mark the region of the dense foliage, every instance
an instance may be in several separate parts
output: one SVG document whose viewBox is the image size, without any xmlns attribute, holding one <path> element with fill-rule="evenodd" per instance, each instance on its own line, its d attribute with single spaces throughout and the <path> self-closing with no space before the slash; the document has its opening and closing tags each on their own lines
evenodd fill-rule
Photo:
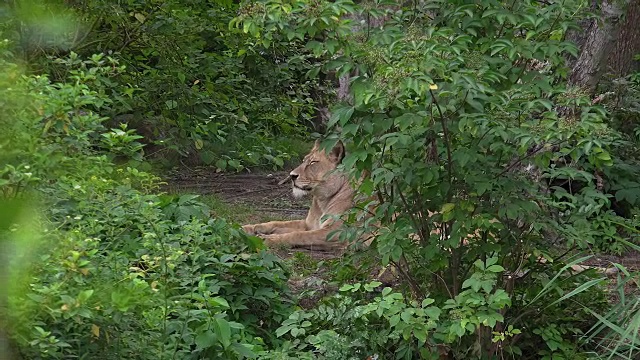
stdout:
<svg viewBox="0 0 640 360">
<path fill-rule="evenodd" d="M 594 270 L 577 273 L 570 266 L 582 263 L 591 250 L 621 252 L 637 247 L 639 194 L 638 137 L 638 75 L 632 75 L 611 85 L 611 92 L 597 101 L 566 84 L 566 59 L 580 50 L 563 37 L 583 12 L 584 2 L 432 0 L 401 3 L 390 1 L 259 0 L 240 4 L 229 1 L 15 1 L 2 12 L 0 72 L 0 249 L 7 260 L 0 265 L 9 297 L 0 299 L 0 323 L 24 358 L 164 359 L 168 358 L 361 359 L 516 358 L 579 359 L 610 355 L 631 358 L 638 352 L 639 302 L 625 298 L 624 286 L 634 278 L 619 276 L 618 304 L 609 305 L 605 276 Z M 143 170 L 152 153 L 211 164 L 218 170 L 241 170 L 248 166 L 280 167 L 297 152 L 297 141 L 312 125 L 315 108 L 333 97 L 324 79 L 348 79 L 351 96 L 331 109 L 327 146 L 341 137 L 351 149 L 341 166 L 360 182 L 361 201 L 349 220 L 345 241 L 368 231 L 377 236 L 369 252 L 358 255 L 359 266 L 377 259 L 403 280 L 393 289 L 378 282 L 347 282 L 311 309 L 299 309 L 288 288 L 286 264 L 223 219 L 214 218 L 196 196 L 161 194 L 160 179 Z"/>
<path fill-rule="evenodd" d="M 7 61 L 2 63 L 11 70 L 3 75 L 2 97 L 7 121 L 2 125 L 12 135 L 3 139 L 2 147 L 6 162 L 2 169 L 2 191 L 5 199 L 18 199 L 38 195 L 41 209 L 23 208 L 19 220 L 8 231 L 17 232 L 25 243 L 9 243 L 26 254 L 10 259 L 9 270 L 11 275 L 8 322 L 25 358 L 66 358 L 79 356 L 95 358 L 239 358 L 249 355 L 275 339 L 271 332 L 291 312 L 285 285 L 286 273 L 276 258 L 265 251 L 256 252 L 258 244 L 252 243 L 221 219 L 210 219 L 208 209 L 193 196 L 170 197 L 156 195 L 158 178 L 130 167 L 118 167 L 111 162 L 110 156 L 132 155 L 141 150 L 136 138 L 119 129 L 105 129 L 101 124 L 105 119 L 88 109 L 111 101 L 87 86 L 81 73 L 76 73 L 76 83 L 52 83 L 44 76 L 18 77 L 17 68 Z M 90 73 L 110 70 L 96 56 L 94 66 L 86 69 Z M 22 266 L 29 257 L 34 267 Z M 41 228 L 41 235 L 31 232 Z"/>
<path fill-rule="evenodd" d="M 364 2 L 286 2 L 273 0 L 251 5 L 249 15 L 240 17 L 238 25 L 256 37 L 269 40 L 283 37 L 301 42 L 307 50 L 325 61 L 318 64 L 316 71 L 335 71 L 342 76 L 350 75 L 352 100 L 334 107 L 330 124 L 341 139 L 352 141 L 352 150 L 342 165 L 358 179 L 364 173 L 370 174 L 359 187 L 367 196 L 360 208 L 370 208 L 372 194 L 377 205 L 365 230 L 357 222 L 353 231 L 377 232 L 375 245 L 384 265 L 391 263 L 402 271 L 413 298 L 424 302 L 408 306 L 400 294 L 386 292 L 376 313 L 378 321 L 388 319 L 372 332 L 392 331 L 384 339 L 356 335 L 345 344 L 361 343 L 363 348 L 398 358 L 433 357 L 438 345 L 457 358 L 541 355 L 550 358 L 581 358 L 579 344 L 571 339 L 585 331 L 584 301 L 597 298 L 602 277 L 587 279 L 562 273 L 552 277 L 568 261 L 567 255 L 594 248 L 618 251 L 630 244 L 626 231 L 637 226 L 635 214 L 626 219 L 613 212 L 611 198 L 630 207 L 637 207 L 637 167 L 611 155 L 630 147 L 629 138 L 607 123 L 607 110 L 576 89 L 567 88 L 565 58 L 579 52 L 574 44 L 561 40 L 584 4 L 580 1 L 544 4 L 538 2 L 454 1 L 414 2 L 412 7 L 402 7 L 391 1 Z M 353 311 L 370 327 L 373 321 L 368 314 L 375 306 Z M 352 336 L 351 326 L 331 328 L 334 337 Z M 540 256 L 555 265 L 540 266 Z M 416 315 L 418 325 L 404 328 Z M 590 301 L 593 310 L 598 311 L 598 301 Z M 360 354 L 351 347 L 342 353 Z M 315 350 L 323 348 L 308 338 Z"/>
<path fill-rule="evenodd" d="M 47 73 L 53 81 L 66 81 L 75 69 L 85 66 L 82 60 L 101 53 L 120 71 L 90 79 L 111 101 L 102 108 L 102 115 L 110 117 L 113 125 L 124 122 L 145 136 L 148 154 L 174 163 L 183 158 L 190 162 L 215 165 L 222 170 L 240 170 L 248 166 L 263 166 L 282 167 L 285 161 L 296 155 L 297 147 L 277 139 L 283 135 L 294 140 L 309 126 L 313 126 L 314 98 L 319 82 L 301 79 L 307 67 L 305 60 L 282 62 L 283 52 L 287 55 L 296 55 L 296 48 L 282 48 L 266 52 L 239 31 L 229 31 L 228 23 L 236 14 L 238 5 L 230 1 L 136 1 L 118 2 L 98 0 L 77 1 L 70 7 L 63 6 L 61 1 L 20 1 L 5 7 L 3 12 L 4 36 L 18 45 L 22 57 L 34 71 Z"/>
</svg>

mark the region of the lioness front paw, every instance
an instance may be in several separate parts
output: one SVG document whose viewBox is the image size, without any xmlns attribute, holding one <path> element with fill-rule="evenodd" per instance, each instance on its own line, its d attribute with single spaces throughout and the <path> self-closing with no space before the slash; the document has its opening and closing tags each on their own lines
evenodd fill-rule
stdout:
<svg viewBox="0 0 640 360">
<path fill-rule="evenodd" d="M 242 230 L 246 233 L 250 235 L 256 235 L 255 229 L 255 225 L 244 225 L 243 227 L 242 225 Z"/>
<path fill-rule="evenodd" d="M 254 234 L 259 236 L 272 234 L 273 233 L 273 229 L 271 226 L 263 224 L 255 224 L 253 228 Z"/>
<path fill-rule="evenodd" d="M 259 234 L 260 238 L 264 240 L 265 245 L 270 246 L 270 247 L 278 243 L 280 241 L 278 241 L 281 236 L 277 234 Z"/>
</svg>

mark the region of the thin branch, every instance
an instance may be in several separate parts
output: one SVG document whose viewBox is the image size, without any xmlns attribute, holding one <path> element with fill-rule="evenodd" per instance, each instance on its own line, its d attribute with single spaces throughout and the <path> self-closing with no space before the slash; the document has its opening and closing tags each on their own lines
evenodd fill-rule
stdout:
<svg viewBox="0 0 640 360">
<path fill-rule="evenodd" d="M 452 185 L 453 178 L 452 171 L 452 160 L 451 147 L 448 129 L 446 125 L 445 119 L 442 111 L 436 99 L 435 95 L 431 89 L 428 90 L 431 95 L 433 104 L 435 105 L 438 112 L 440 116 L 440 120 L 443 128 L 444 139 L 447 152 L 448 163 L 447 166 L 448 172 L 449 184 Z"/>
<path fill-rule="evenodd" d="M 513 162 L 506 168 L 504 170 L 494 177 L 494 179 L 496 179 L 507 173 L 517 165 L 521 164 L 524 160 L 533 156 L 545 149 L 545 146 L 540 146 L 539 148 L 528 154 L 526 154 L 520 157 L 520 158 Z M 552 146 L 556 146 L 561 144 L 566 141 L 564 140 L 563 140 L 556 143 L 552 144 Z"/>
<path fill-rule="evenodd" d="M 407 211 L 414 226 L 415 230 L 417 230 L 419 234 L 421 241 L 422 242 L 426 241 L 425 238 L 425 234 L 423 233 L 424 229 L 422 229 L 419 225 L 418 221 L 416 220 L 415 216 L 411 210 L 414 207 L 410 207 L 399 186 L 396 181 L 396 185 L 398 192 L 398 193 L 404 206 Z"/>
</svg>

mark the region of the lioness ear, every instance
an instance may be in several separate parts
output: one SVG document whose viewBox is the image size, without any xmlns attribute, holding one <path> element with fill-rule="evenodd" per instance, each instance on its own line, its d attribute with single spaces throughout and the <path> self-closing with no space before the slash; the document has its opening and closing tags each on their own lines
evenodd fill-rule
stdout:
<svg viewBox="0 0 640 360">
<path fill-rule="evenodd" d="M 320 146 L 320 140 L 315 140 L 312 150 L 312 151 L 314 150 L 318 150 Z"/>
<path fill-rule="evenodd" d="M 335 163 L 340 163 L 343 159 L 345 155 L 345 149 L 344 144 L 339 139 L 338 141 L 329 154 L 329 158 Z"/>
</svg>

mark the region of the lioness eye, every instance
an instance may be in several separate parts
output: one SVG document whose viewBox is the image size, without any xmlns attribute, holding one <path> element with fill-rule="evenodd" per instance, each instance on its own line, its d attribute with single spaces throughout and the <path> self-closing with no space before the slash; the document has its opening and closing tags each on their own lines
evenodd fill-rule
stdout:
<svg viewBox="0 0 640 360">
<path fill-rule="evenodd" d="M 319 161 L 311 160 L 313 161 L 310 161 L 309 165 L 313 165 Z"/>
</svg>

